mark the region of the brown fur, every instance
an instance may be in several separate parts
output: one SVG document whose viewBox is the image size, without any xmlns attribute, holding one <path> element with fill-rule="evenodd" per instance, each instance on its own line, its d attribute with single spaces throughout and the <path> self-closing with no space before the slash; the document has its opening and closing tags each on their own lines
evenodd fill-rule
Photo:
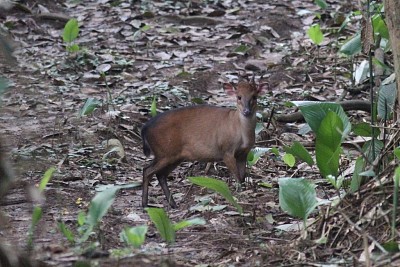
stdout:
<svg viewBox="0 0 400 267">
<path fill-rule="evenodd" d="M 206 162 L 217 161 L 224 161 L 228 168 L 239 182 L 244 182 L 246 158 L 255 141 L 256 112 L 257 96 L 263 89 L 263 84 L 258 85 L 242 82 L 236 88 L 230 84 L 224 84 L 225 91 L 229 94 L 236 93 L 237 97 L 237 110 L 226 108 L 203 105 L 183 108 L 165 112 L 153 118 L 144 125 L 141 132 L 143 143 L 144 154 L 148 156 L 150 152 L 154 154 L 154 160 L 150 165 L 144 168 L 143 175 L 143 186 L 142 203 L 143 207 L 147 206 L 148 198 L 148 186 L 151 178 L 155 173 L 171 207 L 177 207 L 171 195 L 167 183 L 167 175 L 183 161 L 202 161 Z"/>
</svg>

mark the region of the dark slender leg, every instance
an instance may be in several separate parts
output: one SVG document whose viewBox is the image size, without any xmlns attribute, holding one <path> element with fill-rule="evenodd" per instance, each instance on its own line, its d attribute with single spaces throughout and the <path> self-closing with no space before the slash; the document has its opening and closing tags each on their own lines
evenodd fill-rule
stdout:
<svg viewBox="0 0 400 267">
<path fill-rule="evenodd" d="M 163 191 L 166 197 L 169 204 L 172 208 L 177 208 L 177 205 L 172 196 L 169 189 L 167 182 L 168 174 L 176 168 L 179 164 L 179 162 L 172 165 L 170 165 L 157 173 L 156 176 Z"/>
</svg>

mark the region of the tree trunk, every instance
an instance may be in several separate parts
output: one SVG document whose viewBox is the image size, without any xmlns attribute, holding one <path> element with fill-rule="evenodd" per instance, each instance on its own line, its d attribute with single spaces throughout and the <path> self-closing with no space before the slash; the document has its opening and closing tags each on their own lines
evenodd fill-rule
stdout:
<svg viewBox="0 0 400 267">
<path fill-rule="evenodd" d="M 385 13 L 386 17 L 386 23 L 388 27 L 393 55 L 395 71 L 396 78 L 397 92 L 398 108 L 400 105 L 400 0 L 384 0 Z"/>
</svg>

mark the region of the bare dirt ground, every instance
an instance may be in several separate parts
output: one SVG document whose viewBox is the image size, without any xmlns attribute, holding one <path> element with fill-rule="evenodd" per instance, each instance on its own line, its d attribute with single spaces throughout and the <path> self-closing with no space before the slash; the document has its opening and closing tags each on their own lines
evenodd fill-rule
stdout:
<svg viewBox="0 0 400 267">
<path fill-rule="evenodd" d="M 198 264 L 217 266 L 233 265 L 240 266 L 292 265 L 351 258 L 352 253 L 345 254 L 339 249 L 321 245 L 317 250 L 297 241 L 300 233 L 277 230 L 275 226 L 296 221 L 279 209 L 277 179 L 283 177 L 305 177 L 318 183 L 321 199 L 335 193 L 320 179 L 317 170 L 300 165 L 290 168 L 277 156 L 268 154 L 250 169 L 250 180 L 246 189 L 235 194 L 245 211 L 245 216 L 238 216 L 231 205 L 220 211 L 194 211 L 189 208 L 197 204 L 198 196 L 209 194 L 206 190 L 190 185 L 185 177 L 204 175 L 205 164 L 184 163 L 173 172 L 168 183 L 180 208 L 171 211 L 155 178 L 150 189 L 150 203 L 166 208 L 173 221 L 203 216 L 207 225 L 188 228 L 178 232 L 176 244 L 166 247 L 141 206 L 141 190 L 121 190 L 99 229 L 100 251 L 106 252 L 125 247 L 118 237 L 123 227 L 149 224 L 151 230 L 142 249 L 132 251 L 132 256 L 119 260 L 113 255 L 92 259 L 83 257 L 58 230 L 57 222 L 62 221 L 75 230 L 78 211 L 86 210 L 99 185 L 141 182 L 143 166 L 150 162 L 143 154 L 139 134 L 141 126 L 150 118 L 150 107 L 153 96 L 157 96 L 157 107 L 159 112 L 173 108 L 190 105 L 199 98 L 212 105 L 231 106 L 233 102 L 222 90 L 220 81 L 236 79 L 240 73 L 265 72 L 264 79 L 270 83 L 271 91 L 260 99 L 260 110 L 269 113 L 274 106 L 277 113 L 288 112 L 283 103 L 292 100 L 336 100 L 348 83 L 348 59 L 338 57 L 333 44 L 336 37 L 328 34 L 318 53 L 304 32 L 316 17 L 312 13 L 304 14 L 302 10 L 322 12 L 324 25 L 338 27 L 328 15 L 331 10 L 344 15 L 356 7 L 341 1 L 330 1 L 329 11 L 322 11 L 311 1 L 86 1 L 29 1 L 24 3 L 30 10 L 16 8 L 2 12 L 2 23 L 7 25 L 15 50 L 17 66 L 1 65 L 2 75 L 10 82 L 10 88 L 3 96 L 0 118 L 0 129 L 18 178 L 3 201 L 2 209 L 7 222 L 0 230 L 1 236 L 23 252 L 26 248 L 34 197 L 29 193 L 49 167 L 56 166 L 57 170 L 45 192 L 46 199 L 42 202 L 43 216 L 34 234 L 34 245 L 31 257 L 49 265 L 70 266 L 75 262 L 83 260 L 102 266 L 114 265 L 127 266 L 192 266 Z M 295 138 L 303 142 L 312 141 L 312 135 L 302 136 L 295 134 L 301 125 L 272 122 L 258 137 L 256 146 L 281 148 Z M 67 53 L 61 35 L 67 17 L 77 18 L 80 24 L 80 33 L 76 42 L 82 49 L 76 54 Z M 106 150 L 102 142 L 116 137 L 124 146 L 127 161 L 112 165 L 102 160 Z M 102 106 L 89 116 L 78 117 L 78 113 L 89 96 L 102 101 Z M 218 164 L 206 174 L 228 181 L 233 191 L 235 184 L 223 164 Z M 227 204 L 223 198 L 213 194 L 214 204 Z M 99 76 L 99 66 L 107 68 L 105 79 Z M 355 96 L 345 95 L 349 99 L 366 97 L 362 91 Z M 113 105 L 107 103 L 108 86 L 111 92 Z M 120 113 L 113 117 L 107 111 L 112 107 Z M 272 188 L 260 187 L 259 182 L 271 183 Z M 249 49 L 234 51 L 243 44 Z M 149 29 L 140 31 L 145 24 Z"/>
</svg>

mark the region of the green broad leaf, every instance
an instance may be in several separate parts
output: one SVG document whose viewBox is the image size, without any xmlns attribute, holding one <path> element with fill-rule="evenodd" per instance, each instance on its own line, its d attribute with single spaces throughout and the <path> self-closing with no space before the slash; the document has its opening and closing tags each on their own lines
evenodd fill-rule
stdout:
<svg viewBox="0 0 400 267">
<path fill-rule="evenodd" d="M 372 153 L 372 149 L 373 149 L 371 140 L 366 141 L 362 148 L 362 152 L 367 156 L 369 162 L 372 162 L 376 159 L 372 156 L 375 155 L 376 158 L 380 153 L 382 150 L 384 146 L 383 142 L 381 140 L 375 139 L 374 153 Z"/>
<path fill-rule="evenodd" d="M 175 242 L 175 231 L 173 226 L 169 218 L 164 210 L 165 209 L 157 208 L 147 208 L 144 210 L 146 210 L 151 220 L 155 225 L 161 236 L 163 240 L 170 244 L 171 244 Z"/>
<path fill-rule="evenodd" d="M 85 224 L 87 215 L 84 211 L 80 211 L 78 214 L 77 219 L 78 225 L 81 226 Z"/>
<path fill-rule="evenodd" d="M 385 250 L 390 253 L 396 253 L 400 252 L 399 245 L 400 244 L 395 241 L 389 241 L 382 244 L 382 245 Z"/>
<path fill-rule="evenodd" d="M 120 234 L 121 239 L 126 243 L 133 246 L 135 248 L 140 248 L 144 242 L 146 237 L 146 234 L 149 228 L 145 225 L 140 225 L 142 226 L 130 227 L 126 227 Z"/>
<path fill-rule="evenodd" d="M 343 127 L 342 121 L 338 115 L 334 111 L 329 111 L 321 123 L 316 136 L 316 142 L 315 146 L 316 154 L 316 159 L 317 165 L 323 177 L 330 175 L 337 177 L 339 172 L 339 162 L 341 151 L 342 151 L 341 146 Z"/>
<path fill-rule="evenodd" d="M 361 37 L 360 33 L 358 33 L 349 40 L 340 48 L 340 52 L 348 56 L 353 56 L 361 52 L 362 45 L 361 44 Z"/>
<path fill-rule="evenodd" d="M 151 26 L 147 24 L 143 26 L 139 29 L 143 32 L 147 31 L 151 29 Z"/>
<path fill-rule="evenodd" d="M 330 111 L 331 111 L 337 114 L 341 120 L 343 124 L 343 129 L 342 140 L 348 135 L 351 130 L 351 124 L 346 114 L 343 109 L 339 104 L 335 103 L 326 102 L 304 101 L 292 101 L 297 106 L 298 106 L 304 117 L 306 121 L 313 131 L 315 133 L 317 133 L 320 127 L 322 121 Z"/>
<path fill-rule="evenodd" d="M 32 221 L 31 223 L 32 227 L 36 226 L 42 217 L 42 208 L 39 206 L 35 206 L 33 210 L 32 217 Z"/>
<path fill-rule="evenodd" d="M 245 45 L 241 45 L 237 47 L 236 47 L 233 52 L 240 54 L 242 54 L 242 55 L 248 52 L 248 51 L 252 48 Z"/>
<path fill-rule="evenodd" d="M 184 70 L 180 71 L 177 75 L 176 73 L 176 77 L 189 79 L 191 75 L 191 73 Z"/>
<path fill-rule="evenodd" d="M 252 149 L 251 150 L 247 156 L 247 163 L 249 167 L 250 167 L 256 164 L 259 159 L 267 152 L 271 149 L 269 148 L 256 147 Z"/>
<path fill-rule="evenodd" d="M 320 7 L 322 9 L 326 9 L 328 5 L 327 4 L 324 0 L 315 0 L 314 3 Z"/>
<path fill-rule="evenodd" d="M 66 225 L 64 222 L 59 222 L 58 225 L 59 229 L 64 236 L 64 237 L 68 238 L 67 239 L 70 243 L 74 243 L 75 239 L 74 241 L 74 236 L 72 232 Z"/>
<path fill-rule="evenodd" d="M 336 189 L 339 190 L 342 186 L 344 179 L 344 177 L 339 175 L 338 177 L 333 177 L 335 176 L 328 175 L 326 178 L 331 185 Z"/>
<path fill-rule="evenodd" d="M 373 170 L 369 169 L 369 170 L 364 171 L 359 174 L 360 176 L 371 177 L 375 177 L 376 175 L 376 174 Z"/>
<path fill-rule="evenodd" d="M 270 149 L 270 152 L 276 156 L 279 156 L 280 152 L 279 152 L 278 148 L 274 147 Z"/>
<path fill-rule="evenodd" d="M 238 212 L 242 214 L 243 213 L 243 209 L 242 208 L 233 197 L 230 190 L 226 183 L 220 180 L 215 179 L 207 177 L 188 177 L 188 180 L 194 184 L 210 189 L 220 194 L 221 195 L 238 210 Z"/>
<path fill-rule="evenodd" d="M 304 222 L 318 205 L 317 201 L 316 196 L 315 186 L 306 180 L 302 178 L 279 178 L 279 202 L 281 209 L 289 214 L 289 215 L 303 219 Z"/>
<path fill-rule="evenodd" d="M 383 62 L 382 62 L 375 57 L 373 57 L 372 60 L 373 65 L 379 66 L 380 67 L 384 69 L 384 70 L 389 72 L 393 72 L 393 70 L 387 65 Z"/>
<path fill-rule="evenodd" d="M 66 47 L 66 48 L 69 53 L 74 53 L 80 51 L 80 48 L 78 44 L 75 44 L 71 45 Z"/>
<path fill-rule="evenodd" d="M 273 187 L 271 183 L 263 182 L 259 182 L 258 185 L 265 188 L 272 188 Z"/>
<path fill-rule="evenodd" d="M 388 28 L 381 14 L 377 14 L 372 17 L 372 23 L 375 36 L 376 35 L 382 36 L 381 37 L 389 40 L 389 33 Z"/>
<path fill-rule="evenodd" d="M 154 95 L 151 106 L 150 111 L 151 116 L 154 117 L 157 115 L 157 101 L 155 96 Z"/>
<path fill-rule="evenodd" d="M 73 42 L 77 37 L 79 33 L 79 27 L 77 19 L 73 18 L 69 20 L 64 27 L 64 30 L 62 36 L 64 42 L 69 43 Z"/>
<path fill-rule="evenodd" d="M 206 221 L 202 218 L 194 218 L 192 219 L 186 220 L 180 221 L 180 222 L 173 225 L 175 231 L 178 231 L 184 228 L 191 227 L 189 226 L 196 225 L 205 225 L 206 223 Z"/>
<path fill-rule="evenodd" d="M 283 159 L 284 163 L 288 165 L 289 167 L 293 167 L 294 166 L 296 161 L 294 156 L 293 155 L 289 153 L 285 153 L 285 154 L 282 159 Z"/>
<path fill-rule="evenodd" d="M 378 116 L 384 120 L 388 120 L 390 119 L 394 109 L 395 102 L 396 102 L 397 95 L 396 82 L 385 85 L 381 85 L 380 90 L 379 88 L 378 101 L 377 110 Z"/>
<path fill-rule="evenodd" d="M 98 100 L 94 98 L 88 98 L 85 103 L 81 110 L 80 109 L 79 115 L 80 117 L 91 114 L 93 111 L 101 105 L 101 102 Z"/>
<path fill-rule="evenodd" d="M 355 134 L 358 136 L 368 137 L 372 137 L 372 128 L 370 124 L 365 122 L 363 122 L 353 125 L 352 129 L 354 134 Z M 374 133 L 375 137 L 379 136 L 380 132 L 380 131 L 377 127 L 374 131 Z"/>
<path fill-rule="evenodd" d="M 110 207 L 114 201 L 116 192 L 122 187 L 118 186 L 115 186 L 107 189 L 96 194 L 94 198 L 91 201 L 88 212 L 86 220 L 86 223 L 92 226 L 98 225 L 97 224 L 107 212 Z"/>
<path fill-rule="evenodd" d="M 394 150 L 394 154 L 398 160 L 399 158 L 400 160 L 400 147 L 396 147 Z"/>
<path fill-rule="evenodd" d="M 305 162 L 310 166 L 314 165 L 314 161 L 310 154 L 307 150 L 300 142 L 296 141 L 291 145 L 293 146 L 289 147 L 285 147 L 285 152 L 291 154 L 297 158 Z"/>
<path fill-rule="evenodd" d="M 364 158 L 360 156 L 361 157 L 358 157 L 355 163 L 354 171 L 353 174 L 350 185 L 350 189 L 352 193 L 358 191 L 361 185 L 362 180 L 362 176 L 360 175 L 363 171 L 365 167 L 365 162 Z"/>
<path fill-rule="evenodd" d="M 319 24 L 315 24 L 311 26 L 307 32 L 307 33 L 309 37 L 315 45 L 320 45 L 324 39 L 324 37 Z"/>
<path fill-rule="evenodd" d="M 50 180 L 53 174 L 56 169 L 53 167 L 52 167 L 48 169 L 44 174 L 40 182 L 38 190 L 42 192 L 43 191 Z"/>
<path fill-rule="evenodd" d="M 206 103 L 202 98 L 194 97 L 193 99 L 192 97 L 190 101 L 193 103 L 200 105 L 200 104 L 204 104 Z"/>
</svg>

